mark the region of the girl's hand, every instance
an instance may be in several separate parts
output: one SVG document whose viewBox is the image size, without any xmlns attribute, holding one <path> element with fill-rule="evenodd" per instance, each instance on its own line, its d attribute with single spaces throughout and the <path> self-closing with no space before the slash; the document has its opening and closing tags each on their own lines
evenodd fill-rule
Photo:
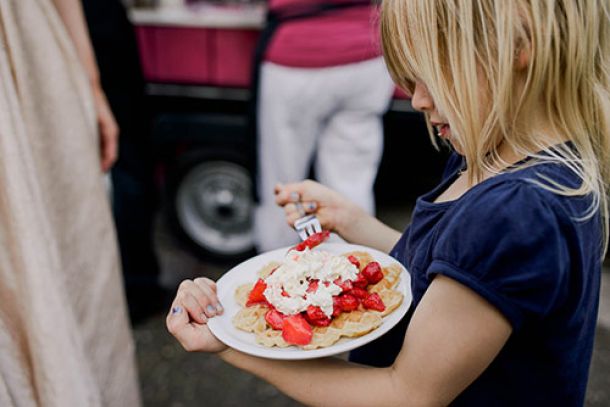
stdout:
<svg viewBox="0 0 610 407">
<path fill-rule="evenodd" d="M 93 94 L 96 112 L 100 138 L 100 144 L 101 166 L 102 171 L 106 172 L 110 170 L 117 158 L 118 154 L 118 144 L 119 128 L 111 110 L 106 97 L 103 91 L 99 85 L 93 85 Z"/>
<path fill-rule="evenodd" d="M 307 214 L 315 214 L 324 229 L 334 231 L 345 238 L 350 234 L 349 230 L 360 218 L 369 216 L 363 210 L 340 194 L 321 184 L 310 180 L 306 180 L 302 182 L 282 185 L 278 184 L 275 189 L 276 197 L 276 203 L 284 208 L 287 223 L 292 227 L 297 219 Z"/>
<path fill-rule="evenodd" d="M 192 281 L 187 279 L 181 283 L 166 320 L 167 329 L 180 343 L 188 351 L 198 351 L 216 353 L 226 350 L 227 346 L 221 342 L 212 334 L 207 325 L 208 319 L 222 314 L 223 310 L 216 295 L 216 283 L 207 278 L 198 278 Z"/>
</svg>

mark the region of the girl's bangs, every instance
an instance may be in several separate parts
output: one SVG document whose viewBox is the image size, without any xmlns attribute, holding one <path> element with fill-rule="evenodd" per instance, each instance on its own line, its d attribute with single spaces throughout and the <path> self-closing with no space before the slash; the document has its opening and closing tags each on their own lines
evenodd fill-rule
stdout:
<svg viewBox="0 0 610 407">
<path fill-rule="evenodd" d="M 415 82 L 421 78 L 420 69 L 414 44 L 418 42 L 416 29 L 415 25 L 413 12 L 412 8 L 417 8 L 416 1 L 394 0 L 384 0 L 382 8 L 381 21 L 381 28 L 382 42 L 384 55 L 388 69 L 395 83 L 410 96 L 413 92 L 415 87 Z"/>
</svg>

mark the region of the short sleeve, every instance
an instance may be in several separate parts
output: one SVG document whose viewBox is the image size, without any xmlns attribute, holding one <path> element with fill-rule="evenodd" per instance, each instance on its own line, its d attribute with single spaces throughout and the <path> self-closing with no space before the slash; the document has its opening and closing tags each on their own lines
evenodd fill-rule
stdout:
<svg viewBox="0 0 610 407">
<path fill-rule="evenodd" d="M 561 213 L 548 196 L 539 191 L 540 187 L 524 182 L 511 182 L 484 188 L 465 202 L 456 206 L 448 221 L 439 233 L 427 274 L 429 278 L 437 274 L 448 276 L 475 291 L 498 309 L 509 320 L 515 331 L 519 330 L 524 323 L 536 321 L 548 314 L 567 296 L 567 283 L 570 263 L 566 234 L 562 229 Z"/>
</svg>

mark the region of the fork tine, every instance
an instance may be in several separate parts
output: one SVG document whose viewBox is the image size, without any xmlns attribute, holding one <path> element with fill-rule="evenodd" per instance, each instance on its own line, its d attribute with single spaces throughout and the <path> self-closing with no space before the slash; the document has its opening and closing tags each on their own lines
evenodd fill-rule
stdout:
<svg viewBox="0 0 610 407">
<path fill-rule="evenodd" d="M 294 223 L 294 227 L 302 241 L 305 240 L 311 235 L 322 231 L 321 225 L 319 221 L 315 215 L 309 215 L 297 219 Z"/>
</svg>

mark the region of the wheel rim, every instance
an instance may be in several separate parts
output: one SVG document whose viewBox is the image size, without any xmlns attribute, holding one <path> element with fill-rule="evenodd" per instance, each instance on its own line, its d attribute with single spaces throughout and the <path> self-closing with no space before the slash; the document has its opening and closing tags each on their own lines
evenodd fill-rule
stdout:
<svg viewBox="0 0 610 407">
<path fill-rule="evenodd" d="M 251 197 L 251 181 L 247 171 L 242 167 L 233 163 L 221 161 L 214 161 L 199 164 L 192 168 L 179 185 L 176 198 L 176 207 L 177 215 L 180 225 L 189 238 L 204 249 L 210 252 L 227 256 L 234 255 L 248 251 L 253 247 L 252 216 L 253 205 Z"/>
</svg>

